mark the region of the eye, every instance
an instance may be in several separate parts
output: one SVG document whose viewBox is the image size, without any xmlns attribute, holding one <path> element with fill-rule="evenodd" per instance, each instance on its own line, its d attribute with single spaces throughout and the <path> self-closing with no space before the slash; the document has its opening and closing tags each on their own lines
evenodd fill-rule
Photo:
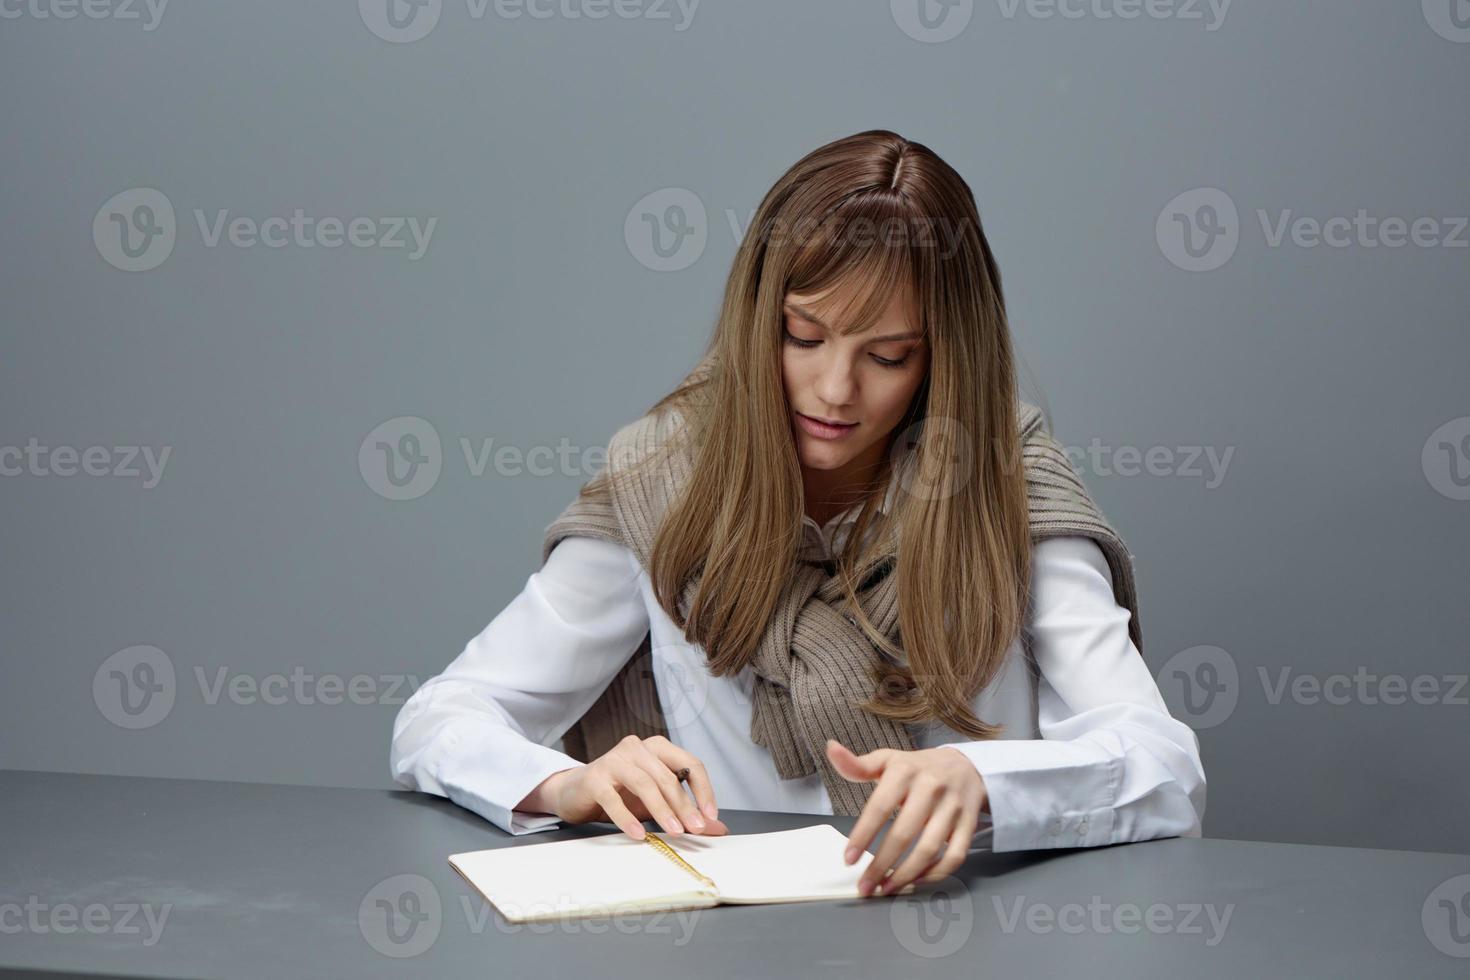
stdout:
<svg viewBox="0 0 1470 980">
<path fill-rule="evenodd" d="M 796 337 L 787 330 L 783 330 L 783 338 L 787 343 L 802 349 L 810 349 L 820 344 L 821 340 L 808 340 Z M 874 354 L 869 356 L 879 365 L 886 368 L 900 368 L 908 362 L 909 355 L 899 359 L 887 359 Z"/>
<path fill-rule="evenodd" d="M 789 343 L 803 349 L 809 348 L 817 346 L 820 342 L 819 340 L 807 340 L 795 337 L 787 330 L 783 330 L 784 339 Z"/>
</svg>

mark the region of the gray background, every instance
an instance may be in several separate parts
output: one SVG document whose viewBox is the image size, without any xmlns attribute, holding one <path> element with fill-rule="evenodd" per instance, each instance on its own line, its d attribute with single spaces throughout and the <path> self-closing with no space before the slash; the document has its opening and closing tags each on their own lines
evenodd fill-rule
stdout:
<svg viewBox="0 0 1470 980">
<path fill-rule="evenodd" d="M 1466 697 L 1470 503 L 1426 445 L 1444 422 L 1470 428 L 1470 248 L 1270 245 L 1256 213 L 1446 219 L 1470 214 L 1465 168 L 1470 45 L 1439 34 L 1430 3 L 1236 2 L 1215 31 L 1198 19 L 1046 18 L 983 1 L 959 35 L 937 44 L 910 37 L 885 2 L 702 2 L 683 31 L 681 17 L 509 19 L 445 1 L 437 27 L 412 44 L 375 36 L 353 2 L 170 4 L 154 31 L 133 20 L 21 16 L 0 20 L 0 209 L 0 447 L 172 447 L 162 480 L 29 472 L 0 477 L 1 765 L 14 768 L 386 787 L 389 730 L 405 689 L 436 672 L 518 592 L 537 565 L 541 533 L 590 472 L 586 453 L 551 475 L 471 474 L 459 444 L 595 448 L 683 375 L 708 336 L 740 228 L 778 174 L 818 144 L 878 126 L 930 145 L 970 182 L 999 259 L 1032 400 L 1043 400 L 1065 445 L 1232 451 L 1222 482 L 1171 469 L 1127 477 L 1079 458 L 1095 496 L 1137 557 L 1146 658 L 1179 711 L 1199 726 L 1209 784 L 1207 836 L 1469 852 Z M 193 213 L 288 217 L 298 207 L 311 217 L 437 217 L 429 249 L 205 246 Z M 93 221 L 113 196 L 135 187 L 161 190 L 177 211 L 174 251 L 151 272 L 119 271 L 92 240 Z M 415 500 L 387 500 L 359 466 L 359 447 L 382 421 L 423 417 L 442 439 L 440 478 Z M 1239 208 L 1237 251 L 1213 272 L 1178 269 L 1155 223 L 1176 194 L 1217 187 Z M 173 709 L 146 729 L 113 724 L 103 661 L 138 644 L 163 650 L 178 679 Z M 706 211 L 704 252 L 679 271 L 656 271 L 637 235 L 640 198 L 668 187 L 690 190 Z M 276 674 L 370 678 L 370 704 L 208 702 L 197 676 Z M 1260 672 L 1323 679 L 1356 672 L 1439 678 L 1436 703 L 1391 705 L 1353 690 L 1344 705 L 1271 694 Z M 1200 679 L 1198 656 L 1219 672 L 1220 698 L 1192 717 L 1174 668 Z"/>
</svg>

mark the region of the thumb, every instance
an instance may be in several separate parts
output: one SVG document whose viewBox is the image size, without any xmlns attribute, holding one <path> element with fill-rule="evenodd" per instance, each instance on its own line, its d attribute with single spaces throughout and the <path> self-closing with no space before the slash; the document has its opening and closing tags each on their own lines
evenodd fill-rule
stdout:
<svg viewBox="0 0 1470 980">
<path fill-rule="evenodd" d="M 828 757 L 839 774 L 851 781 L 870 781 L 878 778 L 884 769 L 881 754 L 886 750 L 880 749 L 861 755 L 856 754 L 835 739 L 828 739 L 826 745 Z"/>
</svg>

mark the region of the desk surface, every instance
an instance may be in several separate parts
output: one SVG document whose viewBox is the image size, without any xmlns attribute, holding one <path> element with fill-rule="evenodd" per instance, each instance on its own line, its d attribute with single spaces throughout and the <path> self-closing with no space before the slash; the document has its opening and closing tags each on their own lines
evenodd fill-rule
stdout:
<svg viewBox="0 0 1470 980">
<path fill-rule="evenodd" d="M 955 877 L 909 897 L 742 907 L 517 925 L 507 923 L 447 866 L 449 853 L 611 832 L 611 825 L 591 825 L 513 838 L 445 800 L 411 793 L 11 771 L 0 773 L 0 969 L 179 977 L 573 976 L 616 977 L 1082 976 L 1095 977 L 1466 977 L 1470 969 L 1470 856 L 1215 840 L 1173 839 L 1099 848 L 1002 854 L 976 850 Z M 852 818 L 723 811 L 735 834 L 829 822 L 847 833 Z"/>
</svg>

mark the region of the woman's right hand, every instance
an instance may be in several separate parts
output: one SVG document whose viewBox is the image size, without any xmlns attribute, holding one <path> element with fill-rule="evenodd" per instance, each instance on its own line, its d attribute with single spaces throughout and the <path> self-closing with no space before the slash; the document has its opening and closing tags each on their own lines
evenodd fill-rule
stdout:
<svg viewBox="0 0 1470 980">
<path fill-rule="evenodd" d="M 712 788 L 703 762 L 662 735 L 645 739 L 630 734 L 601 756 L 586 765 L 560 771 L 547 778 L 536 792 L 558 818 L 572 824 L 600 820 L 611 822 L 634 839 L 642 840 L 646 833 L 640 821 L 653 818 L 666 833 L 677 834 L 687 832 L 712 836 L 728 834 L 728 828 L 720 821 Z M 675 772 L 687 767 L 693 802 Z"/>
</svg>

